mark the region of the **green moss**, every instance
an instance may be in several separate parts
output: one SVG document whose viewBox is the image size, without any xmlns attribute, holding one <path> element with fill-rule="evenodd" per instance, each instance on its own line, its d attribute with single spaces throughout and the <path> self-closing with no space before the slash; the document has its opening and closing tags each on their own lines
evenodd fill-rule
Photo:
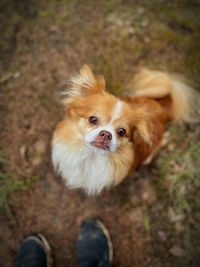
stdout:
<svg viewBox="0 0 200 267">
<path fill-rule="evenodd" d="M 159 196 L 163 199 L 169 198 L 169 200 L 174 207 L 177 211 L 185 214 L 185 219 L 188 219 L 191 210 L 198 210 L 200 207 L 200 203 L 191 197 L 198 189 L 200 172 L 198 167 L 200 156 L 200 147 L 198 143 L 194 142 L 190 142 L 188 150 L 182 151 L 177 148 L 166 156 L 160 157 L 157 162 L 158 166 L 158 173 L 160 178 L 156 183 L 156 187 L 158 188 Z"/>
<path fill-rule="evenodd" d="M 146 231 L 146 232 L 150 232 L 150 223 L 149 218 L 147 214 L 145 214 L 144 221 L 144 227 Z"/>
<path fill-rule="evenodd" d="M 31 155 L 31 156 L 35 158 L 38 158 L 39 156 L 39 158 L 44 156 L 45 154 L 37 151 L 35 152 Z"/>
<path fill-rule="evenodd" d="M 167 10 L 167 14 L 169 17 L 169 19 L 178 24 L 180 27 L 180 31 L 182 26 L 182 31 L 189 32 L 190 30 L 194 30 L 196 31 L 200 26 L 200 20 L 198 19 L 200 8 L 195 9 L 190 6 L 187 8 L 183 6 L 181 8 L 177 10 L 175 9 L 171 9 Z"/>
<path fill-rule="evenodd" d="M 5 213 L 8 217 L 13 223 L 16 223 L 16 221 L 12 212 L 11 207 L 12 203 L 9 198 L 10 193 L 11 193 L 18 190 L 25 190 L 28 188 L 26 184 L 22 181 L 13 173 L 7 172 L 9 173 L 0 172 L 0 211 L 1 213 Z"/>
<path fill-rule="evenodd" d="M 200 70 L 200 63 L 199 65 L 200 59 L 200 44 L 198 48 L 193 48 L 192 46 L 188 54 L 188 55 L 185 60 L 186 68 L 187 66 L 188 71 L 194 75 L 195 73 L 197 76 Z"/>
<path fill-rule="evenodd" d="M 191 141 L 190 145 L 190 149 L 188 153 L 189 153 L 189 155 L 192 159 L 193 160 L 200 160 L 200 144 L 197 143 L 193 141 Z"/>
<path fill-rule="evenodd" d="M 10 199 L 10 194 L 16 191 L 23 191 L 28 189 L 32 183 L 34 181 L 39 179 L 39 177 L 38 176 L 18 171 L 18 175 L 17 172 L 12 171 L 6 172 L 8 171 L 0 171 L 0 213 L 4 213 L 11 221 L 14 225 L 15 224 L 17 223 L 14 215 L 12 211 L 12 207 L 13 203 Z M 1 150 L 0 153 L 0 163 L 1 167 L 7 165 L 13 167 L 13 163 L 9 161 L 5 155 Z M 20 177 L 20 176 L 24 178 L 23 181 Z"/>
</svg>

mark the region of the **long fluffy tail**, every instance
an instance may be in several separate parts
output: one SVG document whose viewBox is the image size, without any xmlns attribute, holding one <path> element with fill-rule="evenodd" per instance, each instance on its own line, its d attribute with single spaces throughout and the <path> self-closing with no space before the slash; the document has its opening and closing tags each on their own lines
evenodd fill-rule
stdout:
<svg viewBox="0 0 200 267">
<path fill-rule="evenodd" d="M 193 88 L 188 85 L 177 76 L 168 74 L 160 71 L 153 71 L 146 69 L 141 69 L 135 76 L 129 86 L 129 90 L 132 96 L 137 97 L 146 97 L 156 99 L 163 107 L 167 113 L 170 120 L 174 120 L 178 121 L 182 120 L 191 122 L 195 122 L 200 120 L 200 114 L 198 109 L 200 106 L 200 96 Z"/>
</svg>

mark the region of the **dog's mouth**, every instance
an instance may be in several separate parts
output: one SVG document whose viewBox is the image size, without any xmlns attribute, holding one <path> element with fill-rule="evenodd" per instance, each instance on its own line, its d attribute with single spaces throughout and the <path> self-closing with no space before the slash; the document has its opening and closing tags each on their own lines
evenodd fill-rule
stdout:
<svg viewBox="0 0 200 267">
<path fill-rule="evenodd" d="M 103 142 L 91 142 L 91 145 L 104 150 L 110 150 L 109 146 L 105 143 Z"/>
</svg>

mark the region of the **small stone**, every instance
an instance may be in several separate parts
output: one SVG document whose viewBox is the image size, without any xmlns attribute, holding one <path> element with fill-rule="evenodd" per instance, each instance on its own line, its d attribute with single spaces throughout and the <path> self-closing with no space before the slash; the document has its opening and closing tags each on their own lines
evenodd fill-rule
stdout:
<svg viewBox="0 0 200 267">
<path fill-rule="evenodd" d="M 175 147 L 175 145 L 174 144 L 170 144 L 167 146 L 167 150 L 170 152 L 174 151 Z"/>
<path fill-rule="evenodd" d="M 32 162 L 32 166 L 37 167 L 35 166 L 39 166 L 42 162 L 43 159 L 40 157 L 37 157 L 33 158 Z"/>
<path fill-rule="evenodd" d="M 182 185 L 179 189 L 180 194 L 183 195 L 186 193 L 186 189 L 185 185 Z"/>
<path fill-rule="evenodd" d="M 181 171 L 181 167 L 179 165 L 175 164 L 173 167 L 173 172 L 176 173 L 180 173 Z"/>
<path fill-rule="evenodd" d="M 35 146 L 35 151 L 41 153 L 45 153 L 47 145 L 46 142 L 43 141 L 43 140 L 39 140 L 35 143 L 34 148 Z"/>
<path fill-rule="evenodd" d="M 21 146 L 20 151 L 20 155 L 25 161 L 27 158 L 27 148 L 25 144 Z"/>
<path fill-rule="evenodd" d="M 141 207 L 140 207 L 133 209 L 134 210 L 130 213 L 129 217 L 132 222 L 136 224 L 142 225 L 143 227 L 144 221 L 144 215 Z"/>
<path fill-rule="evenodd" d="M 169 251 L 172 255 L 176 257 L 180 257 L 183 253 L 183 249 L 178 245 L 177 244 L 173 245 L 173 246 Z"/>
<path fill-rule="evenodd" d="M 124 23 L 122 19 L 118 18 L 117 20 L 116 18 L 116 24 L 121 27 L 121 25 L 122 27 Z"/>
<path fill-rule="evenodd" d="M 141 7 L 140 6 L 137 10 L 137 13 L 141 15 L 142 14 L 145 12 L 145 8 Z"/>
<path fill-rule="evenodd" d="M 56 25 L 52 25 L 50 28 L 50 31 L 53 32 L 58 32 L 58 27 Z"/>
<path fill-rule="evenodd" d="M 15 79 L 19 78 L 21 74 L 19 73 L 21 72 L 17 71 L 13 74 L 13 76 Z"/>
<path fill-rule="evenodd" d="M 116 15 L 114 13 L 110 13 L 107 17 L 107 20 L 110 22 L 112 22 L 116 20 Z"/>
<path fill-rule="evenodd" d="M 174 222 L 172 223 L 177 222 L 183 220 L 184 217 L 183 214 L 176 214 L 172 207 L 169 207 L 168 211 L 168 215 L 170 222 Z"/>
<path fill-rule="evenodd" d="M 135 29 L 132 27 L 128 27 L 128 33 L 131 35 L 135 34 Z"/>
<path fill-rule="evenodd" d="M 163 243 L 166 242 L 167 238 L 167 237 L 164 231 L 158 231 L 157 237 L 159 242 Z"/>
<path fill-rule="evenodd" d="M 141 21 L 143 22 L 141 23 L 142 27 L 146 27 L 148 25 L 148 21 L 147 20 L 143 20 L 145 21 Z"/>
<path fill-rule="evenodd" d="M 175 225 L 175 230 L 178 232 L 176 233 L 181 233 L 185 231 L 185 227 L 181 222 L 177 222 Z"/>
<path fill-rule="evenodd" d="M 149 196 L 148 192 L 144 192 L 143 191 L 142 196 L 143 201 L 147 201 L 149 197 Z"/>
<path fill-rule="evenodd" d="M 157 198 L 156 197 L 156 193 L 154 189 L 150 183 L 149 180 L 144 180 L 141 184 L 142 187 L 141 194 L 142 199 L 144 202 L 153 203 L 155 202 Z"/>
<path fill-rule="evenodd" d="M 129 20 L 125 20 L 124 24 L 126 25 L 124 26 L 130 26 L 131 25 L 131 21 Z"/>
<path fill-rule="evenodd" d="M 146 43 L 150 43 L 150 38 L 148 37 L 144 37 L 144 42 Z"/>
</svg>

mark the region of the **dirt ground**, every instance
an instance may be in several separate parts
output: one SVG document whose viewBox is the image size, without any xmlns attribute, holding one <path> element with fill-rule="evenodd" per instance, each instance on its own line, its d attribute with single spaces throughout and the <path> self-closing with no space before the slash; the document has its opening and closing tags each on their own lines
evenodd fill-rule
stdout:
<svg viewBox="0 0 200 267">
<path fill-rule="evenodd" d="M 131 267 L 137 266 L 172 267 L 200 267 L 200 202 L 199 164 L 200 156 L 200 124 L 180 125 L 168 125 L 168 143 L 149 166 L 138 168 L 132 179 L 125 179 L 122 184 L 95 197 L 89 197 L 79 190 L 68 190 L 61 178 L 56 176 L 51 163 L 51 138 L 56 125 L 63 117 L 64 111 L 58 100 L 57 93 L 65 89 L 67 81 L 85 63 L 89 64 L 96 73 L 104 74 L 107 82 L 107 89 L 117 95 L 123 94 L 133 74 L 139 66 L 160 69 L 181 73 L 193 83 L 196 90 L 200 91 L 200 64 L 200 5 L 198 0 L 186 1 L 162 1 L 112 0 L 108 1 L 76 0 L 26 1 L 2 0 L 0 6 L 0 29 L 2 33 L 0 49 L 0 162 L 0 266 L 11 267 L 23 236 L 33 232 L 40 232 L 46 236 L 52 248 L 55 266 L 77 266 L 76 243 L 81 223 L 87 218 L 98 218 L 105 224 L 111 235 L 114 251 L 114 266 Z"/>
</svg>

